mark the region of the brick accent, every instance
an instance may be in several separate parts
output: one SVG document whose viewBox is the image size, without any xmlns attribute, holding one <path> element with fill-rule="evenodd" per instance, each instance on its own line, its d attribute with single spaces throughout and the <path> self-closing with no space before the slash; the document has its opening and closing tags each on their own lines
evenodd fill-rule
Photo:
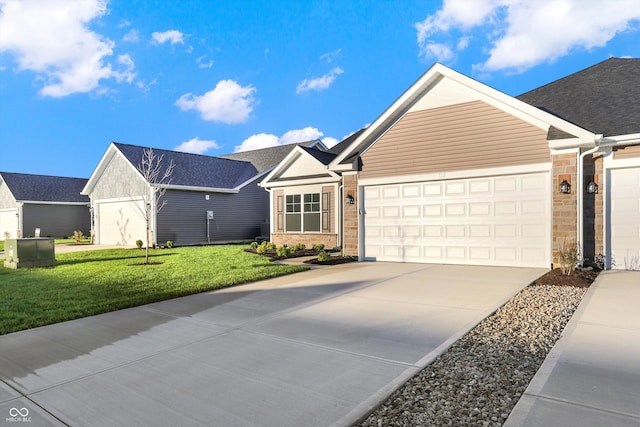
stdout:
<svg viewBox="0 0 640 427">
<path fill-rule="evenodd" d="M 559 251 L 564 244 L 576 243 L 577 239 L 577 195 L 580 190 L 580 185 L 577 181 L 577 153 L 572 153 L 568 154 L 560 154 L 552 156 L 553 177 L 552 180 L 552 191 L 553 195 L 552 200 L 552 245 L 553 249 L 552 260 L 554 267 L 559 266 Z M 568 180 L 572 187 L 570 194 L 564 194 L 559 192 L 559 186 L 561 181 L 560 176 L 568 176 Z"/>
<path fill-rule="evenodd" d="M 343 251 L 346 256 L 358 256 L 358 220 L 359 214 L 358 185 L 358 176 L 355 174 L 347 174 L 343 176 L 343 192 L 345 199 L 347 195 L 352 195 L 355 200 L 355 204 L 344 204 L 344 200 L 340 201 L 344 206 L 343 214 L 344 216 L 343 243 Z"/>
<path fill-rule="evenodd" d="M 288 245 L 290 246 L 301 243 L 305 244 L 307 248 L 311 248 L 316 244 L 324 244 L 326 249 L 331 249 L 338 246 L 338 236 L 334 233 L 327 234 L 323 233 L 277 233 L 272 233 L 270 240 L 278 246 Z"/>
</svg>

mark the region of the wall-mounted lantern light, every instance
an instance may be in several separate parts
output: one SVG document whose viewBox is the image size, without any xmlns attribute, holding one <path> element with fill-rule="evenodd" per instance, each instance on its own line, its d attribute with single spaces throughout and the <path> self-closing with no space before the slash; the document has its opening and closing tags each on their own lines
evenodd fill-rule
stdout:
<svg viewBox="0 0 640 427">
<path fill-rule="evenodd" d="M 565 179 L 564 178 L 560 184 L 559 189 L 560 193 L 565 194 L 569 194 L 571 191 L 571 186 L 569 182 Z"/>
<path fill-rule="evenodd" d="M 351 205 L 355 203 L 355 201 L 354 197 L 350 194 L 348 194 L 345 199 L 345 203 L 349 205 Z"/>
<path fill-rule="evenodd" d="M 597 194 L 598 192 L 598 185 L 592 180 L 587 184 L 586 191 L 589 194 Z"/>
</svg>

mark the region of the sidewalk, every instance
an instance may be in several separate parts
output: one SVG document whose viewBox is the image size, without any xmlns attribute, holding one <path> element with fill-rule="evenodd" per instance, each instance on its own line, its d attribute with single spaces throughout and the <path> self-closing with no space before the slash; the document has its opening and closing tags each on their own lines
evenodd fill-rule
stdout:
<svg viewBox="0 0 640 427">
<path fill-rule="evenodd" d="M 589 290 L 578 309 L 504 425 L 505 427 L 528 426 L 570 426 L 583 427 L 640 426 L 640 271 L 606 271 L 601 273 Z"/>
</svg>

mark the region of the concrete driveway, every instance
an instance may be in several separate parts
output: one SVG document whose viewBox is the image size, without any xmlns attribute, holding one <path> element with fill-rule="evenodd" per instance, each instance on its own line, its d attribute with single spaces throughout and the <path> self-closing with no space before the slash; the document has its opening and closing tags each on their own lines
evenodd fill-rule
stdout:
<svg viewBox="0 0 640 427">
<path fill-rule="evenodd" d="M 160 426 L 214 425 L 227 426 L 307 426 L 350 425 L 452 344 L 457 339 L 545 271 L 536 269 L 380 263 L 352 263 L 187 297 L 0 336 L 0 422 L 16 425 L 27 414 L 31 426 L 49 425 L 98 426 L 129 425 Z"/>
</svg>

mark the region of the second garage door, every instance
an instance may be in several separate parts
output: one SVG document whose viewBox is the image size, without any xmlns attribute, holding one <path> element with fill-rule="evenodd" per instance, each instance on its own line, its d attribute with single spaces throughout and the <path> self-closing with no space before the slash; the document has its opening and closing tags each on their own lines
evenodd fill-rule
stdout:
<svg viewBox="0 0 640 427">
<path fill-rule="evenodd" d="M 99 244 L 106 244 L 128 246 L 134 246 L 137 239 L 146 242 L 145 235 L 146 226 L 141 212 L 142 202 L 130 201 L 123 201 L 119 202 L 101 202 L 96 204 L 98 215 L 97 221 L 98 237 Z"/>
<path fill-rule="evenodd" d="M 551 213 L 550 178 L 548 172 L 528 174 L 370 186 L 364 187 L 364 253 L 365 259 L 388 261 L 482 265 L 539 267 L 548 268 L 551 262 L 550 257 Z"/>
</svg>

